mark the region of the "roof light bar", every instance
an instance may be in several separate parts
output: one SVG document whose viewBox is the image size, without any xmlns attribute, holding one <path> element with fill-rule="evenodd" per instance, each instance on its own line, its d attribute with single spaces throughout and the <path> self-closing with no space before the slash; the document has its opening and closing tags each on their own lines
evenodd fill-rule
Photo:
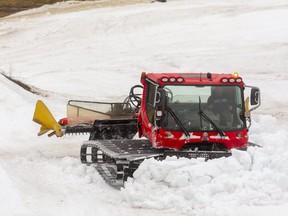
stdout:
<svg viewBox="0 0 288 216">
<path fill-rule="evenodd" d="M 169 82 L 173 83 L 177 82 L 180 83 L 184 82 L 184 78 L 182 77 L 174 78 L 176 77 L 167 78 L 169 77 L 163 77 L 162 76 L 161 81 L 165 83 Z"/>
<path fill-rule="evenodd" d="M 238 77 L 239 78 L 222 78 L 221 82 L 224 83 L 236 83 L 234 82 L 238 83 L 241 83 L 242 82 L 242 78 Z"/>
</svg>

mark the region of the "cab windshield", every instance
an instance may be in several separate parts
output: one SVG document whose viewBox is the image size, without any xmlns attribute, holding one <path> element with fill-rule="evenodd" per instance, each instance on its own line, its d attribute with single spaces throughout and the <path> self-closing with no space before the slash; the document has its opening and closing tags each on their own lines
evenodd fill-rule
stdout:
<svg viewBox="0 0 288 216">
<path fill-rule="evenodd" d="M 156 110 L 162 110 L 162 115 L 160 119 L 158 118 L 159 125 L 166 130 L 183 130 L 183 126 L 186 131 L 192 132 L 193 131 L 215 131 L 219 130 L 224 131 L 233 131 L 243 129 L 245 122 L 243 114 L 244 112 L 243 97 L 241 88 L 237 86 L 195 86 L 167 85 L 162 89 L 158 88 L 159 96 L 158 101 L 156 101 Z"/>
</svg>

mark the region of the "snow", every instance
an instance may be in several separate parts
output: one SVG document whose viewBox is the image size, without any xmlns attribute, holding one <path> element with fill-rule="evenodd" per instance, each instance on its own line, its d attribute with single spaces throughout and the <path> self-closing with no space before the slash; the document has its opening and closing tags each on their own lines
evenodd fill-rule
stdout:
<svg viewBox="0 0 288 216">
<path fill-rule="evenodd" d="M 184 214 L 188 214 L 192 212 L 196 215 L 239 215 L 243 213 L 234 210 L 240 206 L 256 206 L 279 205 L 287 203 L 288 199 L 288 167 L 284 162 L 288 160 L 287 151 L 287 141 L 288 133 L 274 126 L 275 131 L 271 131 L 271 127 L 267 127 L 265 123 L 270 123 L 272 127 L 275 119 L 265 116 L 261 116 L 258 131 L 258 137 L 255 141 L 264 145 L 263 148 L 250 147 L 247 151 L 232 150 L 233 157 L 216 159 L 206 162 L 202 159 L 178 159 L 174 157 L 168 158 L 163 161 L 158 161 L 154 159 L 150 159 L 141 164 L 139 168 L 135 173 L 135 179 L 129 179 L 125 187 L 121 192 L 125 200 L 135 207 L 155 208 L 160 209 L 170 209 Z M 274 139 L 278 140 L 277 149 L 270 146 Z M 288 211 L 277 213 L 284 216 Z M 160 198 L 157 194 L 161 194 Z"/>
<path fill-rule="evenodd" d="M 47 96 L 33 95 L 0 75 L 1 90 L 0 95 L 0 132 L 0 215 L 78 215 L 208 215 L 287 215 L 288 209 L 288 115 L 286 111 L 288 104 L 287 84 L 288 80 L 288 39 L 288 5 L 286 0 L 221 0 L 217 1 L 207 0 L 168 0 L 168 3 L 145 3 L 133 5 L 69 11 L 70 3 L 57 4 L 62 8 L 68 7 L 65 13 L 53 12 L 57 5 L 43 7 L 0 19 L 0 71 L 36 88 Z M 41 98 L 51 110 L 57 120 L 66 115 L 66 104 L 69 99 L 120 101 L 127 95 L 132 85 L 139 84 L 141 71 L 154 72 L 190 71 L 195 72 L 239 72 L 247 84 L 261 87 L 262 106 L 252 114 L 253 119 L 250 134 L 250 140 L 264 147 L 250 147 L 247 152 L 234 150 L 232 157 L 213 160 L 206 162 L 200 159 L 177 159 L 172 157 L 162 161 L 151 159 L 144 161 L 135 173 L 134 179 L 130 179 L 120 191 L 106 184 L 93 167 L 87 167 L 79 162 L 79 151 L 82 141 L 87 140 L 88 135 L 68 136 L 61 138 L 36 137 L 40 127 L 31 121 L 36 101 Z"/>
</svg>

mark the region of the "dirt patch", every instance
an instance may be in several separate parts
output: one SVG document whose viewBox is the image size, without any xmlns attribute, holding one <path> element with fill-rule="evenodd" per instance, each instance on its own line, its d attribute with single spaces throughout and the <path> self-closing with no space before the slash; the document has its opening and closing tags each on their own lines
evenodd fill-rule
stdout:
<svg viewBox="0 0 288 216">
<path fill-rule="evenodd" d="M 88 10 L 96 8 L 112 7 L 119 6 L 123 6 L 141 3 L 150 3 L 154 0 L 94 0 L 92 1 L 69 1 L 54 3 L 56 4 L 42 6 L 41 9 L 30 10 L 28 11 L 22 11 L 22 9 L 18 10 L 23 12 L 21 12 L 8 16 L 0 18 L 1 19 L 11 19 L 25 17 L 30 16 L 28 17 L 38 16 L 47 13 L 51 13 L 56 14 L 61 13 L 65 13 L 84 10 Z M 1 6 L 0 9 L 0 17 L 1 17 L 1 13 L 6 15 L 12 13 L 11 10 L 14 10 L 16 13 L 18 8 L 13 7 L 7 8 L 7 6 L 5 10 L 1 10 Z M 24 8 L 27 9 L 31 9 L 29 8 Z"/>
<path fill-rule="evenodd" d="M 0 17 L 2 17 L 7 16 L 20 11 L 27 10 L 33 8 L 39 7 L 46 4 L 52 4 L 57 2 L 60 0 L 0 0 Z"/>
</svg>

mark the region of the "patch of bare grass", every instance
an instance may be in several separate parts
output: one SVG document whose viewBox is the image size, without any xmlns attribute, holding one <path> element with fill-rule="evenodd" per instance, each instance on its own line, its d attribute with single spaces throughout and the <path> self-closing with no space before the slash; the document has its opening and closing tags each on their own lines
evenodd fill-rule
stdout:
<svg viewBox="0 0 288 216">
<path fill-rule="evenodd" d="M 0 0 L 0 8 L 32 8 L 41 6 L 47 4 L 52 4 L 60 1 L 58 0 Z"/>
<path fill-rule="evenodd" d="M 9 15 L 21 11 L 25 10 L 42 6 L 42 5 L 51 4 L 58 2 L 60 1 L 58 0 L 0 0 L 0 17 L 8 16 Z"/>
<path fill-rule="evenodd" d="M 61 13 L 92 9 L 95 8 L 111 7 L 118 6 L 122 6 L 140 3 L 149 3 L 154 1 L 152 0 L 86 0 L 88 1 L 82 0 L 74 1 L 46 0 L 0 0 L 0 16 L 1 18 L 1 13 L 6 15 L 5 16 L 21 11 L 42 6 L 42 5 L 46 5 L 53 4 L 59 2 L 60 4 L 52 5 L 46 8 L 40 12 L 36 11 L 29 14 L 29 16 L 36 16 L 44 12 Z M 64 4 L 65 1 L 65 7 L 61 7 L 62 4 Z M 27 16 L 22 14 L 21 14 L 18 16 Z"/>
<path fill-rule="evenodd" d="M 44 92 L 39 89 L 35 87 L 28 85 L 21 81 L 17 79 L 10 77 L 12 76 L 7 75 L 3 72 L 0 72 L 4 77 L 17 85 L 27 91 L 33 94 L 40 95 L 46 97 L 47 97 L 47 95 L 43 93 Z"/>
</svg>

